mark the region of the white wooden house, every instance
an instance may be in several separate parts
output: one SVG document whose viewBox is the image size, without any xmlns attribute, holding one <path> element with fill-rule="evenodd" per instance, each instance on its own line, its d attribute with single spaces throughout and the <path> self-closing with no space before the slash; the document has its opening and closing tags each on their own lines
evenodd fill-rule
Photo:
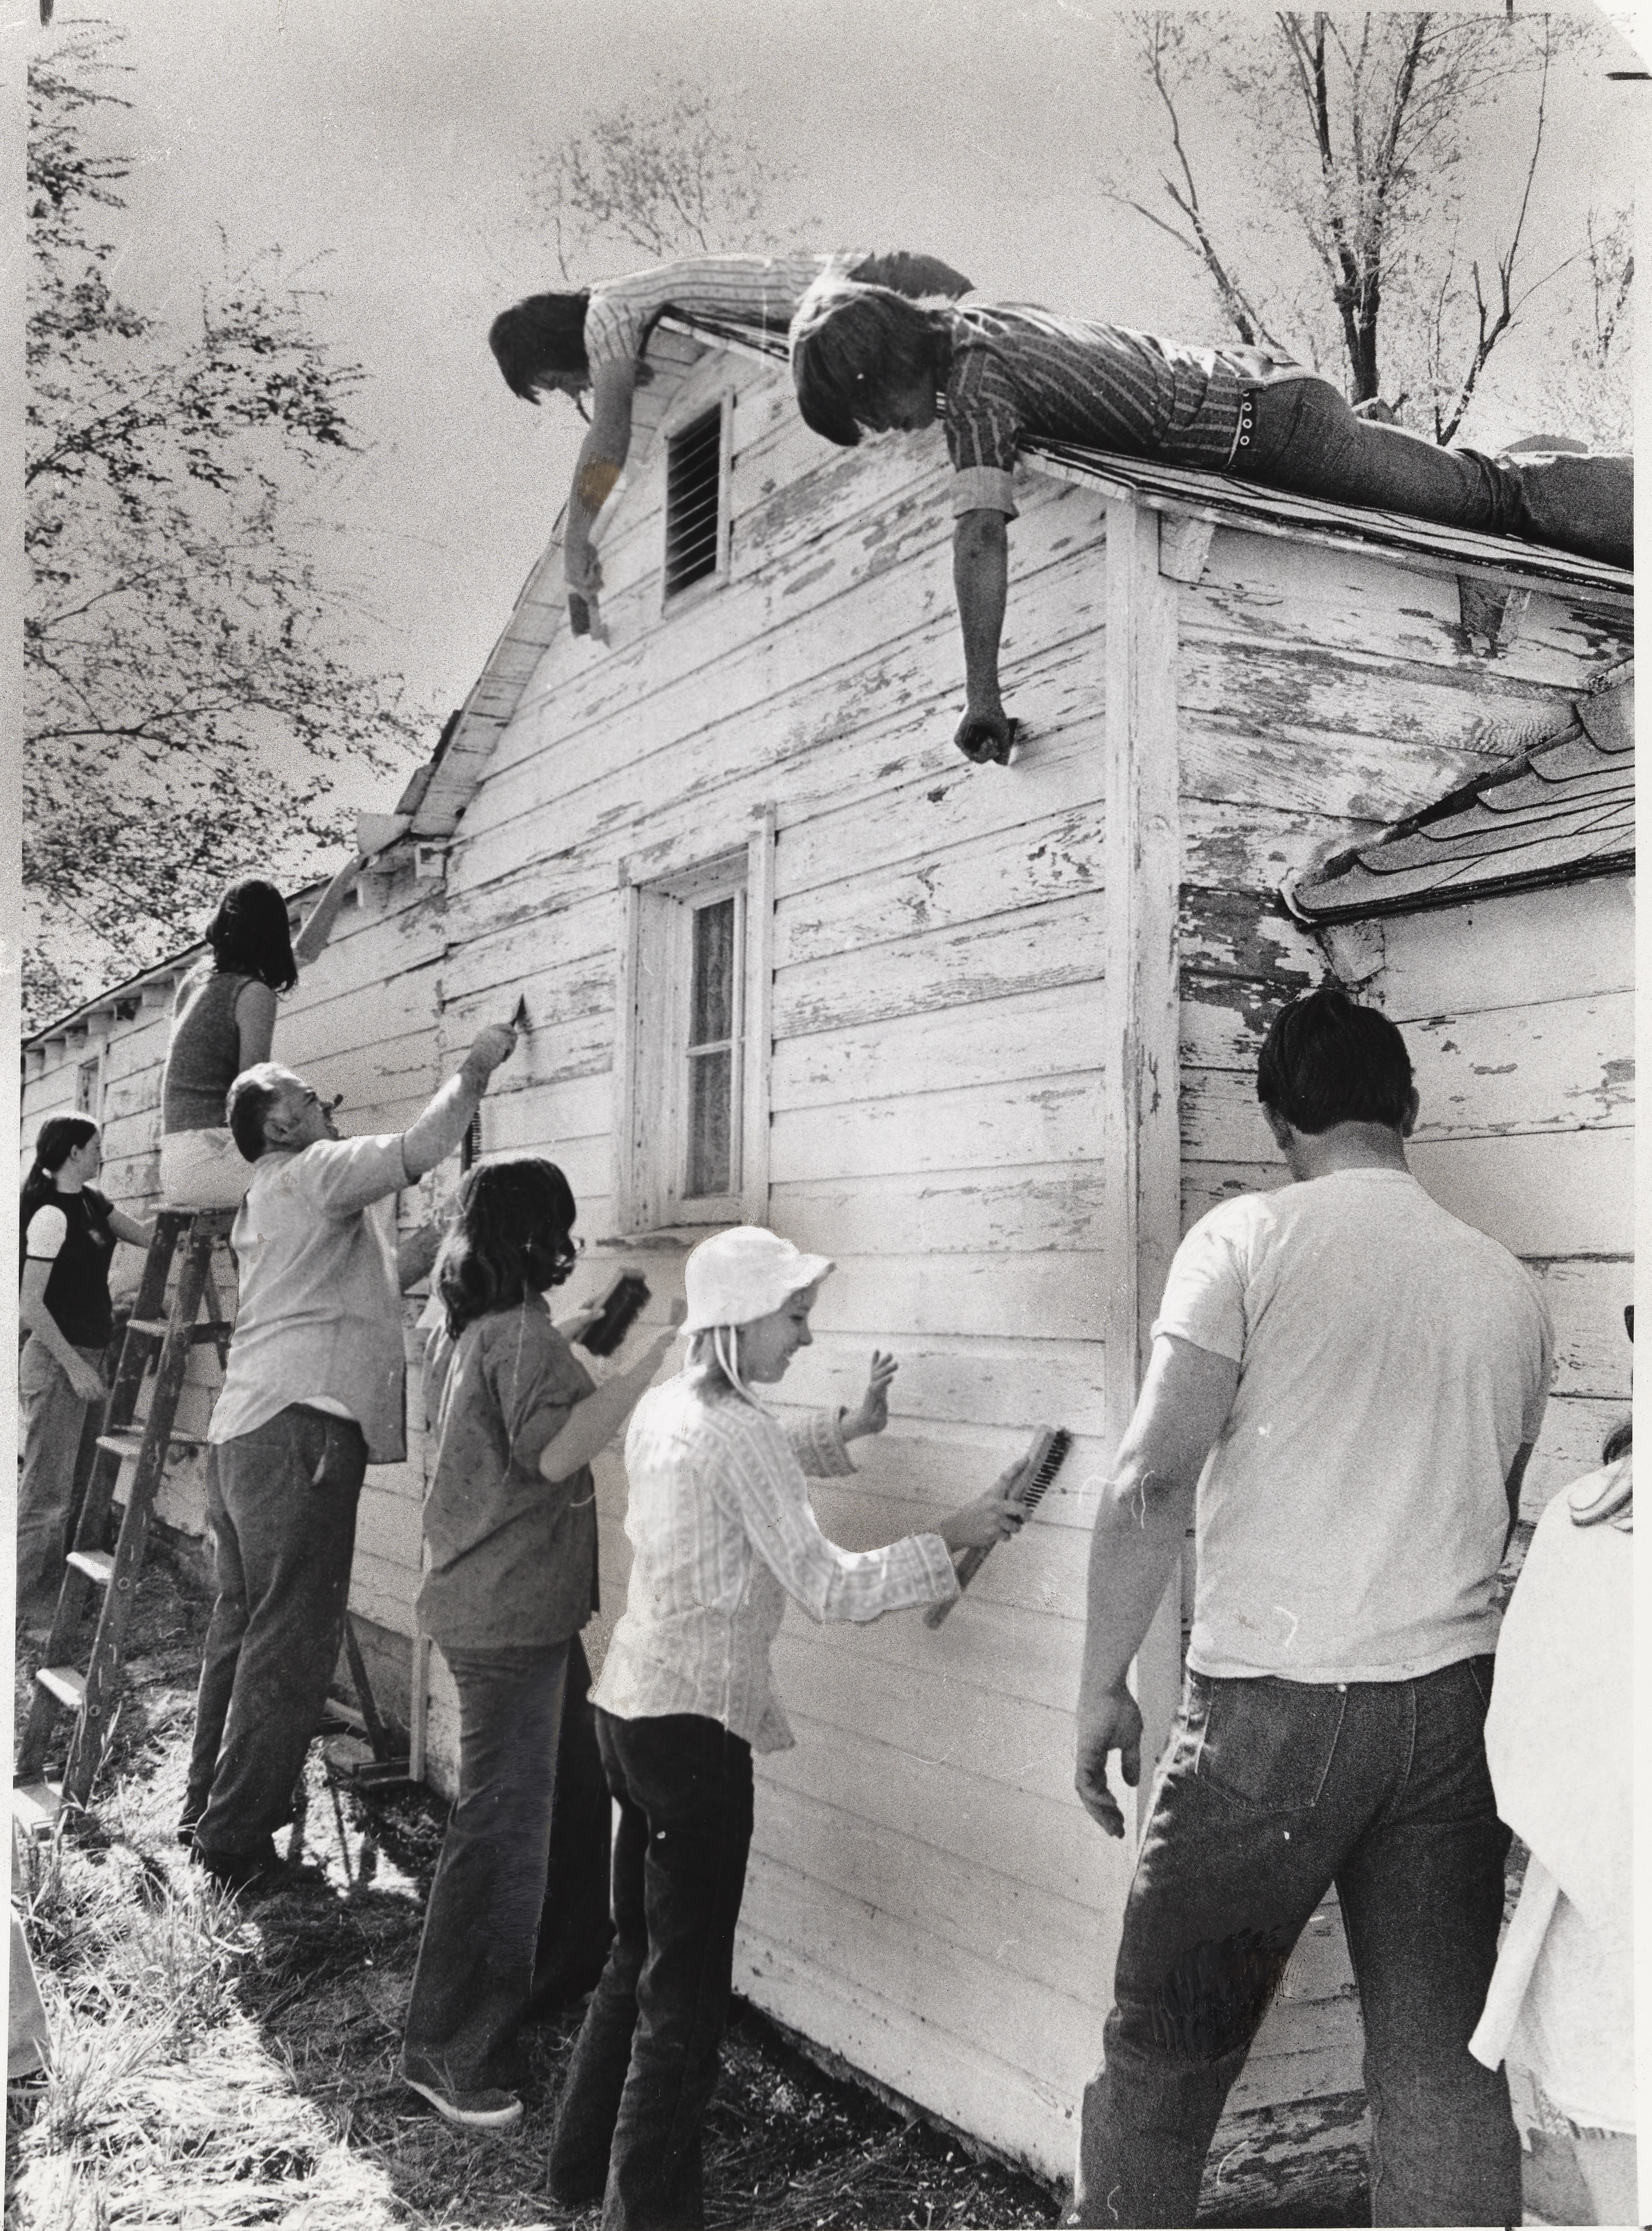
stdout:
<svg viewBox="0 0 1652 2231">
<path fill-rule="evenodd" d="M 1544 745 L 1630 656 L 1630 580 L 1588 561 L 1178 470 L 1066 450 L 1029 459 L 1013 543 L 1003 681 L 1027 739 L 1016 767 L 970 768 L 950 743 L 962 692 L 940 436 L 829 449 L 801 424 L 783 366 L 735 342 L 661 328 L 631 465 L 603 541 L 605 643 L 568 635 L 554 547 L 536 571 L 422 788 L 403 863 L 293 995 L 277 1051 L 349 1097 L 352 1128 L 400 1121 L 483 1023 L 526 997 L 532 1032 L 482 1111 L 481 1151 L 554 1154 L 581 1201 L 581 1297 L 637 1262 L 662 1307 L 697 1237 L 745 1217 L 836 1258 L 787 1400 L 851 1400 L 874 1342 L 900 1356 L 890 1431 L 816 1501 L 826 1529 L 853 1547 L 893 1538 L 984 1485 L 1042 1422 L 1077 1437 L 1055 1491 L 938 1633 L 907 1614 L 850 1632 L 789 1617 L 776 1658 L 798 1747 L 765 1762 L 736 1986 L 795 2031 L 978 2138 L 1053 2176 L 1069 2174 L 1078 2091 L 1096 2060 L 1131 1853 L 1089 1825 L 1070 1788 L 1088 1518 L 1133 1394 L 1165 1268 L 1184 1225 L 1226 1193 L 1282 1180 L 1254 1101 L 1254 1055 L 1276 1005 L 1337 967 L 1406 1022 L 1427 1104 L 1416 1161 L 1424 1182 L 1539 1264 L 1561 1330 L 1562 1380 L 1527 1489 L 1533 1504 L 1583 1465 L 1629 1381 L 1604 1320 L 1629 1293 L 1628 954 L 1576 911 L 1625 912 L 1622 876 L 1354 928 L 1313 928 L 1320 864 Z M 1283 2152 L 1345 2171 L 1360 2119 L 1358 2020 L 1331 1911 L 1310 1926 L 1212 2157 L 1229 2196 L 1265 2190 Z M 388 1636 L 412 1634 L 418 1450 L 365 1502 L 355 1602 Z M 152 1190 L 158 1027 L 143 1007 L 110 1026 L 102 1057 L 113 1181 Z M 1152 1731 L 1169 1726 L 1181 1656 L 1173 1605 L 1143 1651 L 1139 1684 Z M 600 1473 L 605 1633 L 624 1594 L 623 1471 L 611 1456 Z M 31 1122 L 68 1090 L 82 1016 L 35 1042 L 26 1102 Z M 1575 1085 L 1539 1010 L 1560 1001 L 1596 1070 Z M 436 1664 L 429 1755 L 439 1777 L 452 1749 Z M 1596 973 L 1565 976 L 1553 915 Z"/>
</svg>

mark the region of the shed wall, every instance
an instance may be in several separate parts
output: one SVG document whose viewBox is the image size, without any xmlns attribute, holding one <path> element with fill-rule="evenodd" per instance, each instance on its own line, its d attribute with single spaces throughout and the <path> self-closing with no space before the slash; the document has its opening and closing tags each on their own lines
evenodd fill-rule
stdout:
<svg viewBox="0 0 1652 2231">
<path fill-rule="evenodd" d="M 1627 1386 L 1627 1355 L 1611 1356 L 1610 1305 L 1629 1295 L 1632 952 L 1628 897 L 1602 884 L 1318 937 L 1291 918 L 1277 895 L 1280 882 L 1514 759 L 1565 726 L 1571 701 L 1627 653 L 1627 626 L 1593 609 L 1534 594 L 1519 636 L 1493 652 L 1471 645 L 1462 629 L 1456 579 L 1367 555 L 1217 531 L 1201 580 L 1183 592 L 1179 718 L 1184 854 L 1181 934 L 1183 1211 L 1186 1226 L 1225 1197 L 1287 1181 L 1255 1099 L 1255 1058 L 1281 1002 L 1332 975 L 1386 1007 L 1406 1031 L 1423 1102 L 1412 1167 L 1436 1197 L 1529 1260 L 1554 1310 L 1561 1358 L 1553 1400 L 1526 1482 L 1527 1513 L 1583 1468 Z M 1246 2069 L 1285 2097 L 1358 2092 L 1361 2041 L 1354 1987 L 1333 1898 L 1314 1919 L 1312 1967 L 1290 1977 Z M 1249 2172 L 1267 2176 L 1270 2142 L 1249 2130 Z M 1191 1616 L 1191 1544 L 1184 1568 L 1184 1618 Z"/>
<path fill-rule="evenodd" d="M 394 1128 L 413 1113 L 476 1029 L 526 997 L 532 1030 L 483 1109 L 484 1152 L 553 1154 L 573 1182 L 588 1249 L 565 1301 L 600 1293 L 621 1261 L 645 1265 L 660 1319 L 696 1231 L 630 1235 L 618 1229 L 625 890 L 773 831 L 765 1187 L 745 1210 L 836 1261 L 787 1400 L 852 1400 L 874 1343 L 900 1355 L 891 1426 L 853 1481 L 821 1486 L 822 1523 L 850 1548 L 895 1538 L 984 1485 L 1044 1421 L 1079 1436 L 1056 1491 L 938 1635 L 907 1613 L 852 1633 L 789 1618 L 775 1659 L 799 1745 L 765 1762 L 736 1983 L 750 1997 L 903 2093 L 1051 2175 L 1069 2171 L 1074 2103 L 1098 2052 L 1128 1858 L 1094 1833 L 1071 1794 L 1071 1731 L 1090 1510 L 1123 1418 L 1104 1415 L 1100 1034 L 1106 957 L 1103 501 L 1094 490 L 1030 476 L 1017 525 L 1003 675 L 1029 746 L 1015 770 L 965 768 L 950 745 L 960 680 L 939 436 L 839 455 L 812 440 L 771 371 L 713 357 L 686 373 L 675 409 L 734 390 L 729 578 L 661 611 L 659 444 L 633 458 L 630 492 L 603 546 L 605 647 L 555 630 L 453 839 L 445 888 L 398 883 L 384 911 L 351 917 L 284 1008 L 276 1051 L 347 1099 L 352 1128 Z M 1179 605 L 1183 1216 L 1282 1175 L 1254 1106 L 1255 1051 L 1277 1002 L 1327 973 L 1327 953 L 1274 899 L 1278 879 L 1529 748 L 1623 641 L 1602 615 L 1534 595 L 1519 637 L 1491 656 L 1468 645 L 1450 575 L 1223 528 Z M 1425 1095 L 1416 1167 L 1440 1196 L 1534 1261 L 1561 1324 L 1562 1380 L 1529 1491 L 1558 1484 L 1617 1398 L 1609 1319 L 1627 1279 L 1627 911 L 1601 887 L 1565 933 L 1592 954 L 1580 980 L 1558 973 L 1553 909 L 1391 926 L 1353 972 L 1408 1029 Z M 1268 2181 L 1267 2108 L 1320 2097 L 1322 2146 L 1347 2144 L 1358 2040 L 1340 1932 L 1329 1909 L 1304 1937 L 1217 2144 Z M 423 1450 L 413 1435 L 406 1466 L 374 1469 L 364 1497 L 352 1604 L 395 1633 L 411 1630 Z M 162 1012 L 117 1023 L 105 1067 L 111 1189 L 136 1206 L 152 1195 Z M 604 1600 L 593 1661 L 624 1599 L 623 1471 L 612 1452 L 597 1464 Z M 27 1088 L 25 1132 L 74 1091 L 68 1046 Z M 451 1778 L 450 1688 L 432 1671 L 432 1767 Z M 661 404 L 642 392 L 640 437 Z"/>
<path fill-rule="evenodd" d="M 769 371 L 722 363 L 678 402 L 734 385 L 731 577 L 720 589 L 660 613 L 658 456 L 635 468 L 625 509 L 603 546 L 608 648 L 553 642 L 464 816 L 449 860 L 442 1032 L 450 1050 L 520 985 L 534 1029 L 484 1115 L 485 1149 L 553 1153 L 575 1184 L 593 1286 L 620 1260 L 642 1260 L 661 1308 L 694 1231 L 623 1240 L 614 1232 L 623 890 L 741 844 L 768 808 L 774 824 L 767 1196 L 747 1209 L 838 1263 L 815 1311 L 816 1343 L 787 1379 L 787 1402 L 855 1400 L 874 1343 L 899 1354 L 891 1426 L 852 1482 L 822 1484 L 816 1502 L 825 1529 L 851 1548 L 895 1539 L 985 1485 L 1043 1421 L 1068 1424 L 1079 1440 L 1036 1526 L 988 1565 L 969 1599 L 937 1635 L 909 1613 L 851 1632 L 789 1615 L 774 1659 L 798 1747 L 760 1762 L 758 1827 L 735 1978 L 746 1995 L 922 2104 L 1055 2175 L 1069 2172 L 1074 2104 L 1094 2059 L 1126 1859 L 1087 1827 L 1071 1794 L 1070 1711 L 1081 1632 L 1086 1489 L 1107 1454 L 1101 1400 L 1098 1002 L 1103 973 L 1100 501 L 1087 491 L 1034 486 L 1016 533 L 1023 632 L 1010 647 L 1009 686 L 1038 695 L 1041 748 L 1012 773 L 967 769 L 950 744 L 959 695 L 939 443 L 878 446 L 851 460 L 822 450 Z M 624 1598 L 623 1475 L 611 1455 L 599 1467 L 605 1633 Z"/>
</svg>

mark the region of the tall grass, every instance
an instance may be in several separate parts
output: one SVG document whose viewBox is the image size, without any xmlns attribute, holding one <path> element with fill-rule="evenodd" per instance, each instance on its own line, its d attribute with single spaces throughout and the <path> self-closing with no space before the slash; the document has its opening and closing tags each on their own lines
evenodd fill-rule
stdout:
<svg viewBox="0 0 1652 2231">
<path fill-rule="evenodd" d="M 359 2231 L 389 2221 L 375 2194 L 376 2166 L 364 2176 L 237 1999 L 237 1976 L 262 1950 L 256 1918 L 178 1854 L 162 1858 L 123 1841 L 94 1850 L 77 1841 L 72 1820 L 47 1840 L 20 1848 L 14 1889 L 36 1966 L 54 2041 L 50 2065 L 38 2090 L 8 2106 L 8 2221 L 17 2231 L 103 2231 L 118 2225 L 304 2223 Z"/>
</svg>

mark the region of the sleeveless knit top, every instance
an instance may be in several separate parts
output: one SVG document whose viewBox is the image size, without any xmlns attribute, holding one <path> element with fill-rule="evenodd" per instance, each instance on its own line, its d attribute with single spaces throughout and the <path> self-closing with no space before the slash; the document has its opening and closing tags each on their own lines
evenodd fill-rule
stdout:
<svg viewBox="0 0 1652 2231">
<path fill-rule="evenodd" d="M 53 1191 L 34 1211 L 21 1237 L 23 1260 L 29 1259 L 30 1232 L 36 1219 L 52 1211 L 60 1213 L 68 1227 L 53 1260 L 44 1290 L 45 1306 L 65 1339 L 78 1348 L 102 1349 L 110 1339 L 113 1325 L 107 1275 L 115 1242 L 109 1223 L 113 1206 L 101 1193 L 87 1185 L 73 1194 Z"/>
<path fill-rule="evenodd" d="M 227 1090 L 239 1071 L 239 1034 L 234 1010 L 241 991 L 255 978 L 208 967 L 203 973 L 192 971 L 181 983 L 175 999 L 169 1048 L 162 1083 L 164 1135 L 224 1127 Z"/>
</svg>

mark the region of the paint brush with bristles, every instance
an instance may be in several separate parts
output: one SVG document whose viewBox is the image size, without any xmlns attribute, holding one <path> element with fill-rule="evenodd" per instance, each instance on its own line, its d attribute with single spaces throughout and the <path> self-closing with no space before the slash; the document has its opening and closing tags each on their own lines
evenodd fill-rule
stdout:
<svg viewBox="0 0 1652 2231">
<path fill-rule="evenodd" d="M 1064 1428 L 1040 1428 L 1008 1492 L 1008 1498 L 1029 1515 L 1042 1499 L 1062 1464 L 1071 1445 L 1071 1433 Z M 966 1549 L 957 1563 L 956 1572 L 959 1594 L 969 1585 L 991 1553 L 991 1546 Z M 924 1614 L 926 1626 L 937 1629 L 945 1620 L 958 1599 L 954 1598 L 932 1605 Z"/>
</svg>

